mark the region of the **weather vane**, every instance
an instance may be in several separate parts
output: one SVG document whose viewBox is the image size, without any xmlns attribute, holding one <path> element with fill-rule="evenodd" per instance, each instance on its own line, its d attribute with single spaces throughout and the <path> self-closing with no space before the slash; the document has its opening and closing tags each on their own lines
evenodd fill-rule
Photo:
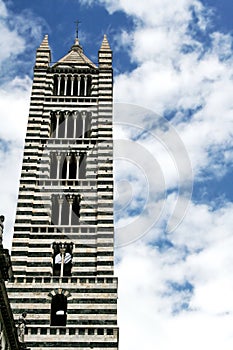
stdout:
<svg viewBox="0 0 233 350">
<path fill-rule="evenodd" d="M 78 38 L 79 26 L 79 24 L 82 22 L 78 20 L 75 21 L 76 27 L 76 38 Z"/>
</svg>

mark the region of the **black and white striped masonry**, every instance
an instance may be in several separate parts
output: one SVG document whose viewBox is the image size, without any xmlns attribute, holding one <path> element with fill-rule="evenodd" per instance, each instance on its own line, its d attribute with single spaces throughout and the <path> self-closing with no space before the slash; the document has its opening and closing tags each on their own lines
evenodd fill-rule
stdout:
<svg viewBox="0 0 233 350">
<path fill-rule="evenodd" d="M 118 350 L 117 304 L 117 279 L 114 275 L 114 233 L 113 210 L 113 171 L 112 108 L 113 99 L 112 52 L 105 35 L 99 53 L 97 66 L 86 57 L 77 37 L 71 51 L 51 66 L 51 53 L 46 35 L 37 51 L 22 169 L 12 250 L 12 259 L 14 278 L 8 285 L 8 293 L 16 321 L 23 312 L 27 312 L 25 342 L 31 350 L 48 349 L 105 349 Z"/>
</svg>

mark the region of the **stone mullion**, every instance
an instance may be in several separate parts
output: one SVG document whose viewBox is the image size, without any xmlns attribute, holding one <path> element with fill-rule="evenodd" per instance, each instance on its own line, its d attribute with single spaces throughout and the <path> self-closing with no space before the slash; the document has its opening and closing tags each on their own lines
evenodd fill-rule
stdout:
<svg viewBox="0 0 233 350">
<path fill-rule="evenodd" d="M 58 89 L 57 94 L 59 97 L 60 93 L 60 89 L 61 81 L 61 77 L 59 74 L 58 79 Z"/>
<path fill-rule="evenodd" d="M 74 76 L 71 76 L 71 96 L 73 96 L 74 86 Z"/>
</svg>

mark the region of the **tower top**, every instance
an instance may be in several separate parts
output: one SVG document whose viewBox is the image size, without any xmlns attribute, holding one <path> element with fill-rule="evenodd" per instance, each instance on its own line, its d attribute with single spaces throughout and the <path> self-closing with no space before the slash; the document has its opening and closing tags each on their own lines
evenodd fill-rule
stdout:
<svg viewBox="0 0 233 350">
<path fill-rule="evenodd" d="M 45 50 L 46 49 L 50 50 L 49 45 L 48 39 L 48 35 L 46 34 L 43 39 L 38 49 L 39 49 Z"/>
<path fill-rule="evenodd" d="M 100 51 L 111 51 L 111 48 L 108 41 L 106 34 L 104 34 L 104 36 L 101 46 Z"/>
<path fill-rule="evenodd" d="M 39 68 L 44 68 L 48 67 L 51 61 L 51 51 L 49 45 L 48 39 L 48 35 L 45 35 L 40 45 L 37 50 L 36 58 L 35 67 Z"/>
</svg>

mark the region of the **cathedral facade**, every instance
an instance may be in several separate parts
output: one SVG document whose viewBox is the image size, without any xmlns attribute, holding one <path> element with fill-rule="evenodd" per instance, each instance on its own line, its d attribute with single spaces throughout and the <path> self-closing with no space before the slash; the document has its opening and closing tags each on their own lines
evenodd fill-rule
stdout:
<svg viewBox="0 0 233 350">
<path fill-rule="evenodd" d="M 21 339 L 30 350 L 47 349 L 118 349 L 117 302 L 117 279 L 114 275 L 114 232 L 113 209 L 113 167 L 112 108 L 113 99 L 112 51 L 105 35 L 98 56 L 98 64 L 93 63 L 84 53 L 77 37 L 68 54 L 55 63 L 51 64 L 51 52 L 46 35 L 37 51 L 22 169 L 12 250 L 12 262 L 14 278 L 8 283 L 8 293 L 15 319 L 23 317 L 26 325 Z"/>
</svg>

